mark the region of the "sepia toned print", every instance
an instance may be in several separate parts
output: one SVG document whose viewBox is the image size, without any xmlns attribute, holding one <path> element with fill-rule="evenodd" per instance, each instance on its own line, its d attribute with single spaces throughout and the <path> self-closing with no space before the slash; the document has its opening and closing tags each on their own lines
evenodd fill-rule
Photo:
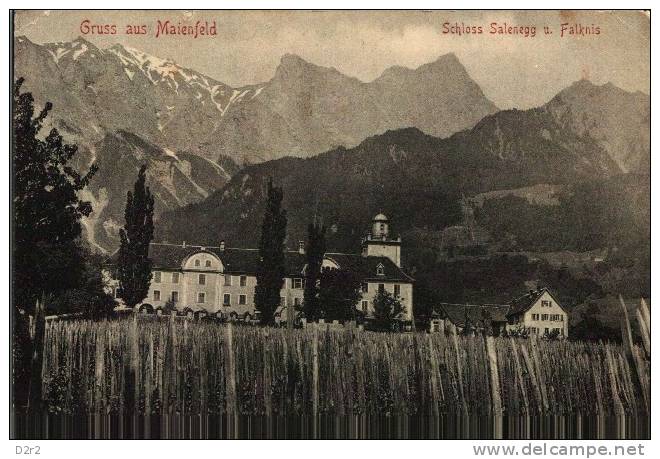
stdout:
<svg viewBox="0 0 660 459">
<path fill-rule="evenodd" d="M 13 11 L 12 198 L 12 324 L 11 437 L 15 439 L 641 439 L 650 438 L 650 13 L 631 11 L 43 11 Z"/>
</svg>

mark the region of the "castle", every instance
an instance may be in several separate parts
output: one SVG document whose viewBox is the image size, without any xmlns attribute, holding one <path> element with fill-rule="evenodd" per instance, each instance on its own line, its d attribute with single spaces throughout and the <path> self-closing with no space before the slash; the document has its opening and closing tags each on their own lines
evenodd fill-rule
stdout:
<svg viewBox="0 0 660 459">
<path fill-rule="evenodd" d="M 149 256 L 153 263 L 151 284 L 147 296 L 137 308 L 159 310 L 169 302 L 179 310 L 191 312 L 204 311 L 209 314 L 220 314 L 227 317 L 251 319 L 256 316 L 254 297 L 259 253 L 257 249 L 234 248 L 224 247 L 226 242 L 222 241 L 215 247 L 183 244 L 151 243 Z M 360 254 L 326 253 L 321 268 L 352 270 L 361 280 L 362 299 L 357 306 L 368 318 L 373 312 L 373 300 L 377 293 L 384 290 L 398 298 L 404 308 L 402 320 L 412 320 L 413 309 L 413 279 L 401 269 L 401 237 L 391 237 L 388 218 L 381 213 L 373 217 L 371 230 L 362 240 L 362 250 Z M 304 273 L 306 262 L 304 241 L 300 241 L 297 251 L 285 251 L 285 275 L 284 284 L 280 292 L 281 303 L 275 317 L 283 319 L 291 316 L 296 306 L 302 305 L 304 288 Z M 118 299 L 119 283 L 110 269 L 106 272 L 109 293 Z M 116 260 L 116 253 L 109 264 Z"/>
</svg>

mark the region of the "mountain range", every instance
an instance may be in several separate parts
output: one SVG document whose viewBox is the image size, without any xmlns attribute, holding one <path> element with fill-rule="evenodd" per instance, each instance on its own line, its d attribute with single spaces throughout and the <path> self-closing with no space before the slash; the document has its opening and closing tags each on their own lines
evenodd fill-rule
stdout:
<svg viewBox="0 0 660 459">
<path fill-rule="evenodd" d="M 183 150 L 217 161 L 220 156 L 228 156 L 240 165 L 278 158 L 286 155 L 311 156 L 338 146 L 353 147 L 367 137 L 393 129 L 415 126 L 430 134 L 443 137 L 472 126 L 486 115 L 497 111 L 497 107 L 489 101 L 453 54 L 444 55 L 435 61 L 415 69 L 393 66 L 372 82 L 364 82 L 342 74 L 335 69 L 314 65 L 295 55 L 284 55 L 271 80 L 262 84 L 234 88 L 172 61 L 149 55 L 135 49 L 117 44 L 107 49 L 100 49 L 82 38 L 69 42 L 38 45 L 22 36 L 15 39 L 15 75 L 26 78 L 25 87 L 33 93 L 37 101 L 49 100 L 62 110 L 54 113 L 56 127 L 82 144 L 98 141 L 103 135 L 120 130 L 129 131 L 155 144 L 176 151 Z"/>
<path fill-rule="evenodd" d="M 86 222 L 87 237 L 96 247 L 107 249 L 116 245 L 116 227 L 124 218 L 121 210 L 130 181 L 146 157 L 149 164 L 147 179 L 157 191 L 156 204 L 159 213 L 176 206 L 198 201 L 222 187 L 234 170 L 249 164 L 287 156 L 308 157 L 339 146 L 352 147 L 368 137 L 392 129 L 415 126 L 430 134 L 443 137 L 472 126 L 485 116 L 498 111 L 452 53 L 416 69 L 392 66 L 374 81 L 366 83 L 342 74 L 335 69 L 314 65 L 295 55 L 284 55 L 271 80 L 262 84 L 235 88 L 167 59 L 149 55 L 133 48 L 115 45 L 103 50 L 83 38 L 67 42 L 37 44 L 20 35 L 14 39 L 15 77 L 25 77 L 24 88 L 32 93 L 38 106 L 50 100 L 54 107 L 48 119 L 51 127 L 56 127 L 67 141 L 79 145 L 78 163 L 81 168 L 95 162 L 101 166 L 87 194 L 97 210 Z M 189 185 L 182 187 L 172 186 L 172 176 L 162 171 L 170 171 Z M 195 178 L 209 175 L 202 182 Z"/>
<path fill-rule="evenodd" d="M 352 243 L 365 218 L 379 208 L 399 217 L 405 229 L 420 227 L 438 229 L 461 222 L 463 198 L 498 190 L 514 190 L 542 184 L 565 184 L 648 171 L 650 163 L 650 102 L 647 94 L 626 92 L 610 84 L 598 86 L 582 79 L 564 90 L 545 105 L 535 109 L 498 111 L 452 53 L 414 69 L 397 66 L 385 70 L 375 81 L 365 83 L 291 54 L 284 55 L 271 81 L 236 89 L 171 61 L 118 45 L 102 50 L 86 40 L 38 45 L 23 37 L 15 37 L 15 75 L 27 78 L 24 87 L 32 92 L 38 105 L 50 100 L 55 105 L 48 120 L 70 142 L 78 144 L 77 166 L 82 169 L 95 162 L 100 169 L 84 196 L 93 203 L 95 211 L 85 224 L 88 241 L 103 251 L 117 246 L 117 230 L 122 225 L 124 198 L 141 164 L 148 163 L 148 181 L 155 194 L 160 237 L 210 242 L 221 236 L 240 245 L 254 245 L 265 181 L 271 176 L 285 187 L 290 211 L 290 238 L 302 238 L 312 212 L 326 216 L 339 247 Z"/>
<path fill-rule="evenodd" d="M 629 171 L 643 171 L 650 155 L 648 136 L 638 134 L 648 127 L 648 98 L 638 93 L 627 93 L 611 85 L 598 86 L 583 80 L 567 88 L 542 107 L 528 110 L 507 110 L 487 115 L 473 127 L 445 138 L 431 136 L 416 128 L 393 130 L 367 139 L 352 149 L 338 148 L 311 158 L 285 158 L 246 167 L 233 176 L 227 185 L 202 202 L 169 212 L 160 224 L 160 236 L 172 240 L 186 239 L 211 244 L 221 236 L 236 245 L 254 245 L 257 239 L 266 182 L 271 178 L 285 189 L 285 205 L 289 213 L 290 245 L 305 237 L 306 225 L 315 213 L 323 216 L 333 232 L 329 240 L 339 250 L 354 246 L 370 217 L 381 211 L 396 217 L 399 227 L 403 231 L 418 227 L 437 230 L 460 223 L 462 216 L 461 202 L 463 198 L 498 190 L 512 190 L 539 185 L 567 185 L 596 180 L 606 180 Z M 625 121 L 621 115 L 602 116 L 618 110 L 630 113 Z M 614 105 L 609 109 L 588 109 L 604 105 Z"/>
</svg>

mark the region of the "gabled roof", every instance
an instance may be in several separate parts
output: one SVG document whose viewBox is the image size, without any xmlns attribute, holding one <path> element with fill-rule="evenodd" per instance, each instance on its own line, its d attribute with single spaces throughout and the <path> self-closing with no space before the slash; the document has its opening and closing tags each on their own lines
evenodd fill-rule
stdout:
<svg viewBox="0 0 660 459">
<path fill-rule="evenodd" d="M 335 261 L 341 269 L 346 269 L 356 273 L 364 280 L 377 281 L 389 281 L 406 283 L 410 283 L 415 280 L 407 274 L 387 257 L 371 256 L 367 257 L 357 254 L 326 253 L 325 257 Z M 384 270 L 384 275 L 381 276 L 377 275 L 377 266 L 382 263 Z"/>
<path fill-rule="evenodd" d="M 433 310 L 443 318 L 450 320 L 455 325 L 461 327 L 465 326 L 466 319 L 474 325 L 486 320 L 493 322 L 507 322 L 506 316 L 510 305 L 485 304 L 481 305 L 440 303 Z"/>
<path fill-rule="evenodd" d="M 523 313 L 530 309 L 539 299 L 543 294 L 547 292 L 553 299 L 558 306 L 562 309 L 564 308 L 561 305 L 547 288 L 542 288 L 530 291 L 526 294 L 513 300 L 510 304 L 510 308 L 507 316 L 517 315 L 518 314 Z"/>
<path fill-rule="evenodd" d="M 173 270 L 180 270 L 185 260 L 196 253 L 209 253 L 217 257 L 222 261 L 226 273 L 255 275 L 257 271 L 259 253 L 257 249 L 208 247 L 210 246 L 181 245 L 161 243 L 151 243 L 149 252 L 149 256 L 152 260 L 154 269 Z M 326 257 L 336 262 L 341 269 L 345 269 L 355 272 L 361 279 L 366 280 L 400 282 L 406 283 L 413 282 L 412 278 L 406 274 L 387 257 L 364 257 L 358 254 L 326 253 Z M 303 270 L 306 263 L 306 256 L 296 251 L 285 251 L 285 272 L 288 277 L 302 276 Z M 386 273 L 382 276 L 377 276 L 376 271 L 377 264 L 382 264 Z M 115 264 L 118 255 L 118 251 L 109 258 L 108 264 Z"/>
</svg>

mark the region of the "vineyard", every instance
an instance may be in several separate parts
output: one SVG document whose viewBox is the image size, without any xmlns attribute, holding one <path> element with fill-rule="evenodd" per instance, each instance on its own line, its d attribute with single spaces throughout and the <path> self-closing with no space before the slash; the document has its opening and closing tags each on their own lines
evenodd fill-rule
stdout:
<svg viewBox="0 0 660 459">
<path fill-rule="evenodd" d="M 649 409 L 649 363 L 628 358 L 623 346 L 613 344 L 418 333 L 399 334 L 367 332 L 348 327 L 336 332 L 316 326 L 295 330 L 226 325 L 194 320 L 135 317 L 109 321 L 53 321 L 47 325 L 43 369 L 43 391 L 46 410 L 57 415 L 137 416 L 149 426 L 149 418 L 199 416 L 285 418 L 408 417 L 436 419 L 459 416 L 468 419 L 534 418 L 552 416 L 631 419 L 645 418 Z M 614 427 L 616 437 L 626 437 L 631 424 L 621 421 Z M 488 436 L 502 437 L 501 425 Z M 641 351 L 635 345 L 633 354 L 639 356 Z"/>
</svg>

